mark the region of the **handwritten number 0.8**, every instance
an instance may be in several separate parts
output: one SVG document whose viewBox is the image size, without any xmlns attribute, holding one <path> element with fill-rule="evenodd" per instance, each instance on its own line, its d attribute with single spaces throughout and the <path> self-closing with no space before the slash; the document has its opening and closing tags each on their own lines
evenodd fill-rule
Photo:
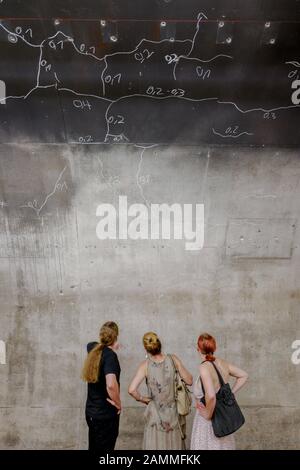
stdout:
<svg viewBox="0 0 300 470">
<path fill-rule="evenodd" d="M 50 63 L 49 65 L 45 59 L 41 61 L 41 66 L 44 67 L 47 72 L 49 72 L 50 71 L 52 66 L 51 65 Z"/>
</svg>

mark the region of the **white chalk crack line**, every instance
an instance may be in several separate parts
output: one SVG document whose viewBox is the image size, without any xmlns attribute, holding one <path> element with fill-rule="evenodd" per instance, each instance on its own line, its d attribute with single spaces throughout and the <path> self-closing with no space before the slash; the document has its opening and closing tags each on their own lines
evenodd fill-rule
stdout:
<svg viewBox="0 0 300 470">
<path fill-rule="evenodd" d="M 31 202 L 27 202 L 29 203 L 20 206 L 20 208 L 29 208 L 35 211 L 38 217 L 40 214 L 40 213 L 47 203 L 50 198 L 55 194 L 58 188 L 57 187 L 67 167 L 65 166 L 59 175 L 57 179 L 53 189 L 46 197 L 44 201 L 40 207 L 36 207 L 36 201 L 35 199 L 33 203 Z"/>
</svg>

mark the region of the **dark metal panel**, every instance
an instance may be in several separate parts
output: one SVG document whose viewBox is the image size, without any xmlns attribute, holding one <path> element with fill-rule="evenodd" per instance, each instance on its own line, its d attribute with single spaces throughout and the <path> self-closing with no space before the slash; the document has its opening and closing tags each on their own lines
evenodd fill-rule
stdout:
<svg viewBox="0 0 300 470">
<path fill-rule="evenodd" d="M 296 22 L 299 1 L 288 3 L 289 8 L 283 8 L 283 3 L 262 1 L 240 2 L 142 2 L 84 2 L 23 2 L 3 2 L 0 7 L 7 15 L 0 25 L 0 141 L 75 142 L 88 143 L 97 142 L 196 143 L 255 145 L 300 145 L 300 108 L 292 102 L 292 84 L 300 75 L 300 23 Z M 103 17 L 109 17 L 113 9 L 116 17 L 127 14 L 130 18 L 134 4 L 136 17 L 157 18 L 156 21 L 119 21 L 97 18 L 100 3 L 103 8 Z M 171 6 L 178 21 L 160 21 L 162 9 L 168 10 Z M 20 19 L 8 18 L 13 4 Z M 231 17 L 253 19 L 250 21 L 227 21 L 229 13 Z M 70 15 L 85 18 L 77 20 L 56 18 Z M 226 6 L 226 18 L 210 21 L 219 16 Z M 280 12 L 282 21 L 271 21 L 272 16 Z M 85 21 L 91 14 L 94 5 L 93 21 Z M 288 19 L 294 6 L 293 21 Z M 29 19 L 34 14 L 41 17 L 35 20 Z M 199 6 L 207 8 L 199 15 Z"/>
<path fill-rule="evenodd" d="M 199 11 L 205 11 L 211 19 L 218 19 L 223 15 L 232 19 L 246 19 L 293 20 L 300 19 L 300 0 L 200 0 L 114 0 L 39 0 L 2 0 L 0 7 L 1 17 L 26 18 L 73 18 L 92 19 L 97 18 L 132 19 L 170 19 L 193 20 Z"/>
</svg>

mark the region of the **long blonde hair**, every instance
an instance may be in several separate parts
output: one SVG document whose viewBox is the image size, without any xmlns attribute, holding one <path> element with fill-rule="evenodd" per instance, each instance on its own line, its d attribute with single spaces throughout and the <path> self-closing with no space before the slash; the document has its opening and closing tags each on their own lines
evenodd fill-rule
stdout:
<svg viewBox="0 0 300 470">
<path fill-rule="evenodd" d="M 117 325 L 113 322 L 106 322 L 101 328 L 99 334 L 99 342 L 89 353 L 84 363 L 81 376 L 82 380 L 89 383 L 94 383 L 98 382 L 100 365 L 102 356 L 102 352 L 105 346 L 112 346 L 116 341 L 118 337 L 119 330 Z"/>
</svg>

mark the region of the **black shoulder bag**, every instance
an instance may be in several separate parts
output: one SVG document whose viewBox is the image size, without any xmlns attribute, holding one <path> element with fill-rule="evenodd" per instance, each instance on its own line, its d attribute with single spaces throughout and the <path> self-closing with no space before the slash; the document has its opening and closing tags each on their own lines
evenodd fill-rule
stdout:
<svg viewBox="0 0 300 470">
<path fill-rule="evenodd" d="M 216 394 L 216 403 L 212 418 L 211 418 L 213 430 L 216 437 L 223 437 L 231 434 L 238 430 L 244 423 L 245 419 L 243 415 L 232 391 L 231 392 L 230 384 L 224 382 L 223 378 L 218 369 L 213 362 L 211 362 L 215 369 L 220 383 L 220 388 Z M 200 378 L 202 389 L 204 395 L 201 400 L 205 406 L 205 393 L 201 377 Z"/>
</svg>

